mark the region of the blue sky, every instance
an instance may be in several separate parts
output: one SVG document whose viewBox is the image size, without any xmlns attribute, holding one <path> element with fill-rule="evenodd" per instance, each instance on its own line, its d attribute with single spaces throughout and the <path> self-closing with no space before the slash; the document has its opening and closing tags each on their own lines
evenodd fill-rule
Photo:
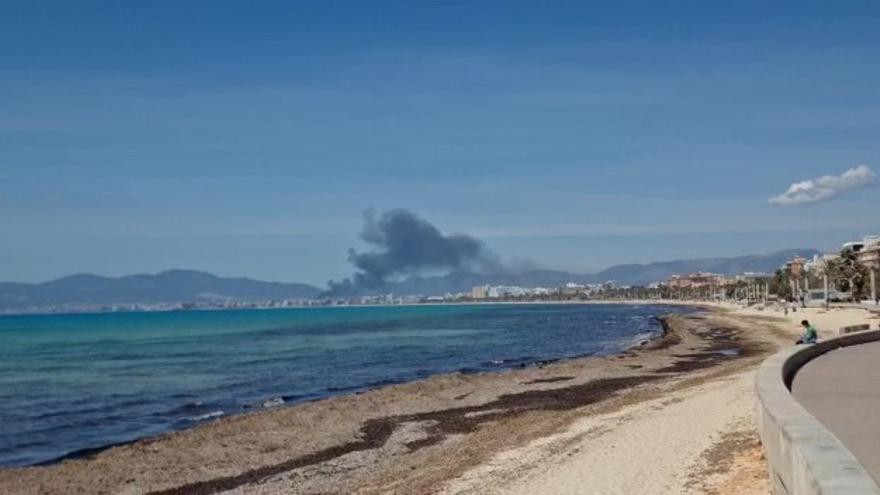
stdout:
<svg viewBox="0 0 880 495">
<path fill-rule="evenodd" d="M 865 165 L 880 172 L 880 3 L 876 2 L 480 2 L 0 2 L 0 280 L 39 281 L 79 271 L 115 275 L 180 267 L 284 281 L 323 282 L 350 274 L 345 251 L 355 245 L 363 209 L 410 208 L 446 231 L 478 236 L 505 258 L 526 258 L 548 267 L 590 272 L 616 263 L 757 253 L 792 247 L 833 248 L 849 238 L 880 231 L 877 186 L 859 187 L 826 201 L 783 206 L 768 203 L 795 183 Z"/>
</svg>

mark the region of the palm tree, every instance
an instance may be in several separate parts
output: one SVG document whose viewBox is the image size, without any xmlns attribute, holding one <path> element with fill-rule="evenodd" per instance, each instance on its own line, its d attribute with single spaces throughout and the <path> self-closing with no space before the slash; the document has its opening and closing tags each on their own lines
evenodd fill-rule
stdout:
<svg viewBox="0 0 880 495">
<path fill-rule="evenodd" d="M 852 249 L 848 248 L 841 251 L 840 257 L 833 259 L 827 260 L 823 263 L 822 270 L 823 275 L 827 276 L 832 287 L 842 292 L 849 292 L 854 302 L 865 297 L 865 293 L 869 274 L 868 269 L 857 261 L 856 253 Z"/>
<path fill-rule="evenodd" d="M 792 280 L 790 269 L 786 267 L 775 270 L 774 277 L 769 281 L 770 287 L 770 291 L 776 294 L 780 299 L 789 300 L 793 297 L 791 286 L 791 278 Z"/>
</svg>

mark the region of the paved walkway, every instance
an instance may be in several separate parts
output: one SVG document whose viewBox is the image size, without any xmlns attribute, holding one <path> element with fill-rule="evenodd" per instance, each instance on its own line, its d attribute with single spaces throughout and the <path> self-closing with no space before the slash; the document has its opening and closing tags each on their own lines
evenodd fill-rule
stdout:
<svg viewBox="0 0 880 495">
<path fill-rule="evenodd" d="M 833 350 L 814 359 L 797 372 L 792 387 L 793 397 L 839 438 L 880 485 L 880 341 Z"/>
</svg>

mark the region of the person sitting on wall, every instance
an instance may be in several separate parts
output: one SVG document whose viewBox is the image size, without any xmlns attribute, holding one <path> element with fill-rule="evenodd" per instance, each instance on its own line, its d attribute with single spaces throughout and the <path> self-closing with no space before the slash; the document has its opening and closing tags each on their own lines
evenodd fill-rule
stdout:
<svg viewBox="0 0 880 495">
<path fill-rule="evenodd" d="M 796 344 L 816 344 L 818 336 L 816 329 L 810 324 L 808 320 L 804 320 L 800 323 L 804 330 L 800 337 L 796 342 Z"/>
</svg>

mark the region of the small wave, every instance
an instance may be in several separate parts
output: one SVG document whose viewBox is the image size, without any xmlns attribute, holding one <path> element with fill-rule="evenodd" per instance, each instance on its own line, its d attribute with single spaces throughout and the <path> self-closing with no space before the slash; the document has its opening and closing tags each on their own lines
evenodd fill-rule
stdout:
<svg viewBox="0 0 880 495">
<path fill-rule="evenodd" d="M 247 403 L 241 405 L 239 409 L 248 410 L 278 407 L 284 405 L 327 397 L 325 393 L 312 393 L 282 395 Z"/>
<path fill-rule="evenodd" d="M 194 422 L 198 422 L 207 420 L 219 417 L 225 414 L 223 411 L 213 411 L 208 413 L 192 417 L 186 418 L 189 421 Z"/>
<path fill-rule="evenodd" d="M 268 408 L 277 407 L 285 404 L 285 401 L 283 397 L 275 397 L 270 399 L 263 401 L 261 405 L 264 408 Z"/>
<path fill-rule="evenodd" d="M 482 366 L 488 367 L 507 366 L 514 366 L 520 364 L 529 364 L 534 362 L 538 360 L 538 358 L 530 355 L 521 357 L 511 358 L 493 359 L 482 363 Z"/>
<path fill-rule="evenodd" d="M 306 400 L 312 400 L 322 398 L 325 394 L 313 392 L 298 394 L 294 394 L 282 395 L 281 398 L 288 404 L 292 402 L 296 402 Z"/>
<path fill-rule="evenodd" d="M 194 401 L 175 408 L 165 413 L 161 413 L 163 417 L 170 417 L 175 419 L 180 424 L 184 425 L 187 423 L 199 422 L 214 418 L 224 414 L 222 404 L 200 401 Z"/>
</svg>

